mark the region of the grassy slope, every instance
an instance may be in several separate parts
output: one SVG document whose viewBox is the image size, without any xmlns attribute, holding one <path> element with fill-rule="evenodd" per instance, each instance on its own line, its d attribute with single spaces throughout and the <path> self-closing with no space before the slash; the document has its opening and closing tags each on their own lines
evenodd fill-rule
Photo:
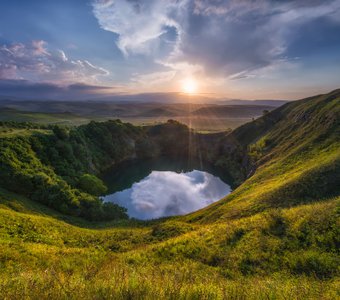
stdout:
<svg viewBox="0 0 340 300">
<path fill-rule="evenodd" d="M 52 218 L 45 209 L 31 206 L 35 205 L 24 199 L 17 200 L 8 207 L 5 203 L 0 209 L 0 274 L 0 292 L 5 298 L 74 299 L 112 298 L 125 299 L 157 298 L 192 299 L 240 299 L 244 298 L 251 299 L 335 299 L 340 288 L 335 276 L 338 255 L 328 250 L 333 247 L 339 234 L 336 229 L 336 205 L 340 203 L 340 198 L 309 205 L 305 205 L 290 209 L 266 211 L 267 213 L 222 223 L 215 223 L 207 225 L 191 226 L 173 221 L 151 226 L 131 226 L 97 229 L 87 229 L 72 225 L 57 219 L 55 213 Z M 315 209 L 319 213 L 315 217 Z"/>
<path fill-rule="evenodd" d="M 240 144 L 250 147 L 258 167 L 255 173 L 230 196 L 207 208 L 187 216 L 147 223 L 102 224 L 100 229 L 77 219 L 65 218 L 61 215 L 4 190 L 0 191 L 0 294 L 8 298 L 65 298 L 100 299 L 104 298 L 139 299 L 145 298 L 204 299 L 226 298 L 235 299 L 334 299 L 339 296 L 340 289 L 338 275 L 340 235 L 339 212 L 340 197 L 335 196 L 339 173 L 339 129 L 338 120 L 340 98 L 337 93 L 289 104 L 263 118 L 239 128 L 233 134 Z M 250 138 L 242 132 L 255 132 Z"/>
<path fill-rule="evenodd" d="M 41 133 L 45 134 L 49 134 L 50 132 L 49 130 L 37 129 L 19 128 L 8 128 L 0 127 L 0 138 L 14 137 L 23 136 L 30 136 L 34 134 Z"/>
<path fill-rule="evenodd" d="M 86 117 L 78 116 L 74 114 L 68 113 L 53 113 L 35 112 L 21 111 L 13 109 L 5 109 L 7 108 L 1 110 L 0 117 L 0 121 L 8 121 L 29 122 L 33 122 L 45 124 L 59 124 L 74 125 L 78 125 L 88 123 L 91 119 Z"/>
<path fill-rule="evenodd" d="M 207 208 L 185 217 L 186 221 L 199 219 L 206 222 L 216 221 L 225 219 L 250 215 L 260 212 L 270 207 L 288 207 L 339 194 L 340 190 L 340 127 L 339 123 L 340 117 L 340 91 L 338 90 L 330 94 L 324 95 L 287 104 L 264 117 L 240 127 L 231 134 L 241 144 L 250 148 L 258 166 L 255 174 L 245 182 L 229 196 Z"/>
</svg>

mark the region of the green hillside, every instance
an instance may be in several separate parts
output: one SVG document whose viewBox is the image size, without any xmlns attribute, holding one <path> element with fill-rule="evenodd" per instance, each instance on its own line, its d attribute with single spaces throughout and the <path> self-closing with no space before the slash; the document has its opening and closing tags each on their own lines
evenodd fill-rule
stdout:
<svg viewBox="0 0 340 300">
<path fill-rule="evenodd" d="M 189 216 L 188 219 L 197 218 L 207 221 L 216 221 L 220 219 L 248 216 L 262 211 L 268 208 L 289 207 L 335 196 L 340 194 L 340 89 L 329 94 L 306 99 L 287 104 L 261 118 L 240 127 L 224 138 L 220 143 L 225 144 L 232 143 L 235 150 L 223 154 L 216 160 L 222 164 L 224 159 L 228 163 L 233 151 L 247 153 L 246 158 L 247 164 L 246 168 L 248 174 L 255 173 L 228 197 L 206 209 Z"/>
<path fill-rule="evenodd" d="M 231 132 L 212 135 L 201 135 L 174 121 L 161 125 L 142 128 L 115 121 L 85 125 L 75 128 L 40 126 L 29 124 L 2 123 L 0 137 L 0 293 L 4 299 L 330 299 L 340 298 L 339 264 L 340 234 L 340 90 L 331 93 L 289 103 Z M 188 215 L 146 222 L 130 220 L 116 206 L 108 216 L 95 191 L 88 190 L 81 185 L 84 175 L 90 175 L 93 181 L 108 166 L 133 157 L 144 158 L 165 155 L 173 159 L 199 155 L 206 160 L 229 172 L 237 187 L 230 195 L 204 209 Z M 107 222 L 96 222 L 105 217 Z"/>
</svg>

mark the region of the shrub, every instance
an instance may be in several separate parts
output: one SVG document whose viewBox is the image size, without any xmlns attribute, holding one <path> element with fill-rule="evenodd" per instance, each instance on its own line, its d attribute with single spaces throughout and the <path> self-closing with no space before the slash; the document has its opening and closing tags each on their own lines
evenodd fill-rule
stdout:
<svg viewBox="0 0 340 300">
<path fill-rule="evenodd" d="M 89 174 L 83 174 L 79 179 L 78 185 L 80 189 L 92 195 L 98 196 L 103 195 L 106 191 L 107 193 L 107 188 L 101 179 L 97 178 L 95 175 Z"/>
<path fill-rule="evenodd" d="M 287 263 L 289 267 L 294 273 L 298 274 L 313 275 L 321 279 L 327 278 L 331 278 L 339 272 L 338 268 L 339 264 L 339 258 L 335 254 L 329 253 L 321 253 L 317 251 L 313 250 L 307 250 L 307 251 L 296 253 L 291 253 L 288 257 Z"/>
</svg>

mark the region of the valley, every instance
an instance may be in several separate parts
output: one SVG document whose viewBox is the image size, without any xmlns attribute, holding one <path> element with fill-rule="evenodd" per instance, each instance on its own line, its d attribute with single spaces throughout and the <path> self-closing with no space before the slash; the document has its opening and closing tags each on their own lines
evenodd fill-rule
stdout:
<svg viewBox="0 0 340 300">
<path fill-rule="evenodd" d="M 155 299 L 336 299 L 340 291 L 339 280 L 340 128 L 340 90 L 288 103 L 233 130 L 207 134 L 193 130 L 173 119 L 165 123 L 145 126 L 136 126 L 119 121 L 93 122 L 79 126 L 10 122 L 2 122 L 0 137 L 0 293 L 6 299 L 18 298 L 61 299 Z M 108 190 L 101 180 L 109 168 L 140 159 L 144 160 L 164 157 L 173 162 L 185 161 L 189 169 L 194 168 L 197 158 L 206 164 L 202 171 L 209 171 L 208 165 L 214 166 L 229 180 L 233 191 L 221 200 L 190 214 L 145 221 L 128 218 L 125 210 L 118 206 L 102 203 L 98 197 Z"/>
<path fill-rule="evenodd" d="M 31 122 L 47 124 L 80 125 L 88 123 L 92 120 L 99 121 L 106 121 L 110 119 L 119 119 L 125 122 L 129 122 L 135 125 L 152 125 L 166 122 L 169 119 L 174 119 L 198 131 L 209 132 L 218 132 L 233 129 L 262 115 L 264 111 L 269 111 L 274 109 L 277 104 L 273 101 L 264 102 L 250 101 L 241 102 L 236 100 L 228 104 L 184 103 L 178 102 L 165 104 L 160 102 L 144 102 L 140 103 L 136 102 L 92 101 L 54 101 L 50 100 L 47 104 L 43 101 L 21 100 L 2 100 L 0 103 L 0 121 L 8 121 Z"/>
</svg>

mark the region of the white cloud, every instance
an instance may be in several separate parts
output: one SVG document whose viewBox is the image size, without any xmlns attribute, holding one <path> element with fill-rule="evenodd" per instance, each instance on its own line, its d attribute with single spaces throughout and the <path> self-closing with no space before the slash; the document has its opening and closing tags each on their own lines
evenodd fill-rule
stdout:
<svg viewBox="0 0 340 300">
<path fill-rule="evenodd" d="M 302 24 L 325 17 L 335 21 L 340 20 L 340 0 L 303 0 L 297 1 L 291 0 L 283 1 L 261 0 L 179 0 L 175 1 L 161 0 L 98 0 L 93 2 L 93 11 L 101 27 L 118 35 L 117 45 L 126 56 L 130 54 L 145 54 L 155 56 L 155 61 L 175 71 L 183 71 L 182 66 L 187 66 L 187 71 L 194 67 L 202 69 L 207 77 L 238 78 L 240 73 L 250 73 L 271 66 L 283 66 L 285 61 L 292 63 L 290 59 L 284 59 L 292 36 L 295 32 L 296 28 Z M 164 51 L 162 46 L 170 27 L 176 29 L 176 36 L 173 40 L 171 51 Z"/>
<path fill-rule="evenodd" d="M 186 173 L 178 173 L 167 171 L 154 171 L 147 177 L 141 181 L 135 184 L 129 189 L 104 197 L 105 201 L 113 202 L 118 204 L 127 208 L 129 216 L 141 219 L 151 219 L 174 215 L 182 215 L 202 208 L 222 198 L 231 192 L 230 186 L 229 186 L 213 175 L 196 170 Z"/>
<path fill-rule="evenodd" d="M 85 60 L 73 60 L 68 58 L 64 51 L 57 49 L 56 50 L 47 48 L 47 42 L 39 40 L 41 41 L 33 41 L 29 44 L 16 43 L 9 45 L 0 45 L 0 79 L 26 79 L 36 81 L 69 82 L 83 82 L 92 83 L 97 82 L 97 76 L 107 76 L 110 72 L 100 67 L 96 66 Z"/>
<path fill-rule="evenodd" d="M 177 23 L 169 16 L 176 7 L 176 1 L 155 0 L 135 1 L 130 1 L 98 0 L 93 3 L 93 10 L 94 14 L 98 20 L 101 27 L 106 30 L 113 32 L 119 35 L 117 45 L 126 56 L 130 53 L 151 53 L 153 49 L 156 49 L 159 43 L 159 38 L 166 33 L 165 27 L 178 27 Z"/>
</svg>

